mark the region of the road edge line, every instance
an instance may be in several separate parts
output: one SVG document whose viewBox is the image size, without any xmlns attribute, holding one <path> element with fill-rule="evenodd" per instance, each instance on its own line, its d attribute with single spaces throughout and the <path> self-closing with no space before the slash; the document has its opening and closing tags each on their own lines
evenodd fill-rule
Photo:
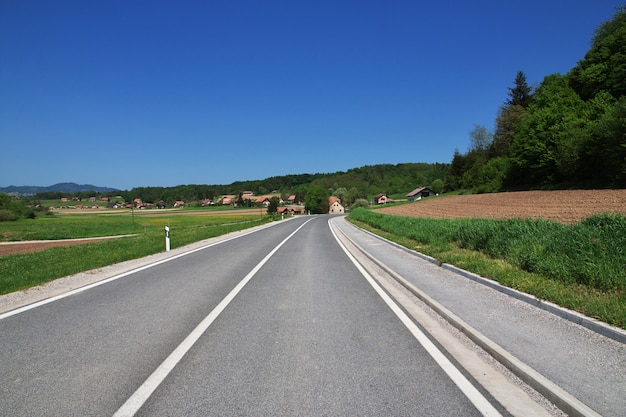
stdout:
<svg viewBox="0 0 626 417">
<path fill-rule="evenodd" d="M 562 410 L 572 417 L 601 417 L 601 415 L 563 389 L 507 351 L 496 343 L 482 334 L 442 305 L 427 295 L 379 260 L 367 252 L 351 238 L 344 234 L 347 239 L 365 256 L 373 262 L 452 325 L 462 332 L 476 344 L 501 363 L 522 380 Z"/>
</svg>

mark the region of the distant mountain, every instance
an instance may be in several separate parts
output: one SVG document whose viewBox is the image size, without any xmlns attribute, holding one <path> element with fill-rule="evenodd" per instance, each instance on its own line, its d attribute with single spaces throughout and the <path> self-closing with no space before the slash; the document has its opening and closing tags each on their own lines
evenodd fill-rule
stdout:
<svg viewBox="0 0 626 417">
<path fill-rule="evenodd" d="M 59 183 L 53 185 L 44 187 L 40 186 L 18 186 L 0 187 L 0 193 L 10 194 L 11 193 L 15 194 L 30 195 L 39 193 L 50 192 L 72 193 L 88 191 L 92 191 L 104 193 L 107 192 L 115 192 L 120 190 L 114 188 L 104 187 L 99 187 L 94 185 L 88 184 L 64 183 Z"/>
</svg>

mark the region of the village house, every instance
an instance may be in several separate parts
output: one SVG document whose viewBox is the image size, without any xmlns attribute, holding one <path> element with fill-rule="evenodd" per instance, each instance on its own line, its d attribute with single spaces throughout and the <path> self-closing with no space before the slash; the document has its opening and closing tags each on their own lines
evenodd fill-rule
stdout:
<svg viewBox="0 0 626 417">
<path fill-rule="evenodd" d="M 382 193 L 378 194 L 374 197 L 374 204 L 386 204 L 390 202 L 391 200 L 386 194 Z"/>
<path fill-rule="evenodd" d="M 343 214 L 345 211 L 344 207 L 341 205 L 341 201 L 338 197 L 334 196 L 330 196 L 328 201 L 329 203 L 329 214 Z"/>
<path fill-rule="evenodd" d="M 221 199 L 221 204 L 224 205 L 231 205 L 235 200 L 236 196 L 234 195 L 223 195 Z"/>
<path fill-rule="evenodd" d="M 260 196 L 255 200 L 255 204 L 259 206 L 262 205 L 267 207 L 270 203 L 271 198 L 276 197 L 279 199 L 279 205 L 283 205 L 285 203 L 282 199 L 279 194 L 272 194 L 268 195 Z"/>
<path fill-rule="evenodd" d="M 414 201 L 419 200 L 426 197 L 434 196 L 437 194 L 433 192 L 433 191 L 426 187 L 421 187 L 412 191 L 406 195 L 408 201 Z"/>
</svg>

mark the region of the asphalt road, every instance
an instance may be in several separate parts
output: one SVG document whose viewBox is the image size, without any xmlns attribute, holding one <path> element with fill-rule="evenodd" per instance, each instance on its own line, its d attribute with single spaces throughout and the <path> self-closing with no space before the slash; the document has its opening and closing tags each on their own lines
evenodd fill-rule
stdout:
<svg viewBox="0 0 626 417">
<path fill-rule="evenodd" d="M 589 335 L 568 325 L 552 345 L 542 340 L 523 350 L 519 333 L 553 332 L 562 324 L 551 318 L 537 327 L 538 313 L 516 300 L 488 292 L 481 286 L 349 227 L 342 219 L 328 216 L 305 216 L 199 244 L 131 271 L 110 276 L 99 284 L 29 307 L 0 314 L 0 416 L 392 416 L 546 415 L 545 410 L 454 336 L 427 317 L 415 301 L 389 283 L 353 251 L 341 232 L 350 234 L 374 254 L 463 316 L 474 326 L 556 380 L 568 380 L 561 384 L 610 416 L 623 410 L 624 352 L 622 343 L 606 340 L 596 341 L 580 354 L 595 360 L 588 366 L 566 362 L 573 352 L 559 355 L 558 339 L 582 345 Z M 507 322 L 491 320 L 497 310 L 511 312 Z M 528 314 L 530 325 L 521 324 L 520 307 Z M 586 369 L 590 385 L 577 376 Z M 598 380 L 602 375 L 609 380 L 605 385 Z"/>
<path fill-rule="evenodd" d="M 297 218 L 120 277 L 102 285 L 0 319 L 0 414 L 10 416 L 74 416 L 137 415 L 197 416 L 288 415 L 309 416 L 358 415 L 402 416 L 409 415 L 481 415 L 492 411 L 482 394 L 464 392 L 431 356 L 353 264 L 331 233 L 326 216 Z"/>
</svg>

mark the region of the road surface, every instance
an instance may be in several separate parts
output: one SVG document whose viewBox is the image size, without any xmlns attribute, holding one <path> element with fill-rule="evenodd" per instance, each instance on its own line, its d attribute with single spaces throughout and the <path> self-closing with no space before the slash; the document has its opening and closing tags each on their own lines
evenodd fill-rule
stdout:
<svg viewBox="0 0 626 417">
<path fill-rule="evenodd" d="M 509 399 L 514 387 L 498 391 L 500 377 L 458 346 L 458 340 L 424 334 L 424 327 L 437 332 L 426 320 L 418 323 L 419 313 L 403 293 L 383 283 L 353 255 L 334 222 L 339 218 L 326 216 L 304 216 L 220 239 L 127 273 L 119 274 L 85 289 L 0 315 L 0 411 L 6 416 L 133 416 L 337 416 L 356 415 L 379 416 L 458 416 L 538 414 L 545 411 L 522 392 Z M 492 375 L 481 382 L 481 375 Z"/>
</svg>

